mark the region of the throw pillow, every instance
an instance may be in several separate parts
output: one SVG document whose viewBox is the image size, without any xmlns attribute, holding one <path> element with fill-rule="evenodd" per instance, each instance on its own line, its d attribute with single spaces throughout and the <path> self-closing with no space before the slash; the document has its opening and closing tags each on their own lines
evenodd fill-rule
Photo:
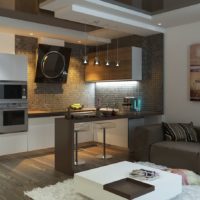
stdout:
<svg viewBox="0 0 200 200">
<path fill-rule="evenodd" d="M 197 134 L 196 130 L 195 130 L 192 122 L 188 124 L 182 124 L 184 123 L 180 124 L 182 126 L 185 131 L 187 135 L 187 141 L 190 142 L 198 142 Z"/>
<path fill-rule="evenodd" d="M 175 141 L 187 141 L 187 135 L 184 129 L 180 124 L 176 123 L 164 123 L 163 121 L 162 125 L 164 133 L 165 138 L 166 140 Z"/>
<path fill-rule="evenodd" d="M 192 122 L 188 124 L 184 123 L 164 123 L 162 124 L 163 126 L 164 135 L 166 140 L 175 141 L 183 141 L 194 142 L 198 142 L 197 134 L 193 126 L 193 124 Z"/>
</svg>

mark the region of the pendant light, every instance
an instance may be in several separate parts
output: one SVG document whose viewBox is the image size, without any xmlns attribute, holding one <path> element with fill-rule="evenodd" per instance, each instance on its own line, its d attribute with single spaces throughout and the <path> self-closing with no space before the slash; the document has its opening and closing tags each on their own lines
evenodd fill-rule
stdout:
<svg viewBox="0 0 200 200">
<path fill-rule="evenodd" d="M 85 33 L 86 37 L 84 46 L 84 50 L 83 63 L 85 65 L 89 64 L 88 63 L 87 49 L 87 33 L 86 28 L 87 28 L 85 23 Z"/>
<path fill-rule="evenodd" d="M 117 40 L 117 54 L 116 65 L 114 66 L 119 67 L 120 66 L 119 55 L 118 49 L 119 51 L 118 46 L 118 38 Z"/>
<path fill-rule="evenodd" d="M 106 66 L 110 66 L 109 55 L 109 44 L 107 44 L 107 50 L 105 64 Z"/>
<path fill-rule="evenodd" d="M 96 55 L 94 59 L 94 65 L 100 65 L 100 63 L 98 55 L 98 51 L 97 42 L 96 43 Z"/>
</svg>

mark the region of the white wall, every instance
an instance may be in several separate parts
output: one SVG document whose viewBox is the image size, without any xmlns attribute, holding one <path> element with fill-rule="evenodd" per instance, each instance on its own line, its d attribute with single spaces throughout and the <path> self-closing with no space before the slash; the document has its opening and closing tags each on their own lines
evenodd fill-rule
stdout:
<svg viewBox="0 0 200 200">
<path fill-rule="evenodd" d="M 0 33 L 0 53 L 6 53 L 15 54 L 15 36 L 14 34 L 4 33 Z"/>
<path fill-rule="evenodd" d="M 193 121 L 195 125 L 200 125 L 200 102 L 191 102 L 189 99 L 189 51 L 190 45 L 196 43 L 200 43 L 200 22 L 196 23 L 181 26 L 168 29 L 165 36 L 165 93 L 164 91 L 165 97 L 165 120 L 171 122 L 188 122 Z"/>
</svg>

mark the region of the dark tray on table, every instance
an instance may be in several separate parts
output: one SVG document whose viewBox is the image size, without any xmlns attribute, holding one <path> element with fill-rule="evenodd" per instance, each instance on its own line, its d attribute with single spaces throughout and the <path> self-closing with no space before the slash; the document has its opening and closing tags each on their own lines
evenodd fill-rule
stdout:
<svg viewBox="0 0 200 200">
<path fill-rule="evenodd" d="M 125 198 L 131 200 L 138 197 L 153 191 L 155 190 L 155 187 L 152 185 L 141 182 L 133 179 L 127 178 L 126 178 L 104 185 L 104 190 L 108 191 Z"/>
</svg>

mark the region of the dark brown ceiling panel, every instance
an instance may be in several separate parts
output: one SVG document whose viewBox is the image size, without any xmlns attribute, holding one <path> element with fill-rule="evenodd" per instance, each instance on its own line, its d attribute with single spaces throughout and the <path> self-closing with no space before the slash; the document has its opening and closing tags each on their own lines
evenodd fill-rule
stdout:
<svg viewBox="0 0 200 200">
<path fill-rule="evenodd" d="M 0 16 L 16 19 L 28 21 L 43 24 L 53 26 L 70 29 L 80 31 L 84 31 L 84 24 L 79 23 L 66 20 L 58 19 L 53 16 L 52 13 L 46 13 L 48 12 L 43 13 L 41 10 L 40 13 L 36 14 L 24 12 L 19 11 L 15 11 L 7 9 L 0 8 Z M 87 28 L 87 30 L 88 32 L 100 29 L 99 27 L 92 26 L 88 25 Z"/>
<path fill-rule="evenodd" d="M 138 10 L 141 12 L 152 14 L 155 14 L 164 12 L 181 8 L 200 3 L 200 0 L 101 0 L 103 1 L 121 6 L 129 8 L 129 9 Z"/>
<path fill-rule="evenodd" d="M 149 1 L 145 0 L 142 0 L 142 9 L 143 9 L 149 12 L 154 12 L 160 10 L 161 10 L 165 7 L 162 6 L 164 6 L 163 4 L 163 0 L 147 0 Z"/>
<path fill-rule="evenodd" d="M 39 4 L 38 0 L 15 0 L 15 10 L 29 13 L 35 13 L 35 14 L 39 12 Z"/>
</svg>

